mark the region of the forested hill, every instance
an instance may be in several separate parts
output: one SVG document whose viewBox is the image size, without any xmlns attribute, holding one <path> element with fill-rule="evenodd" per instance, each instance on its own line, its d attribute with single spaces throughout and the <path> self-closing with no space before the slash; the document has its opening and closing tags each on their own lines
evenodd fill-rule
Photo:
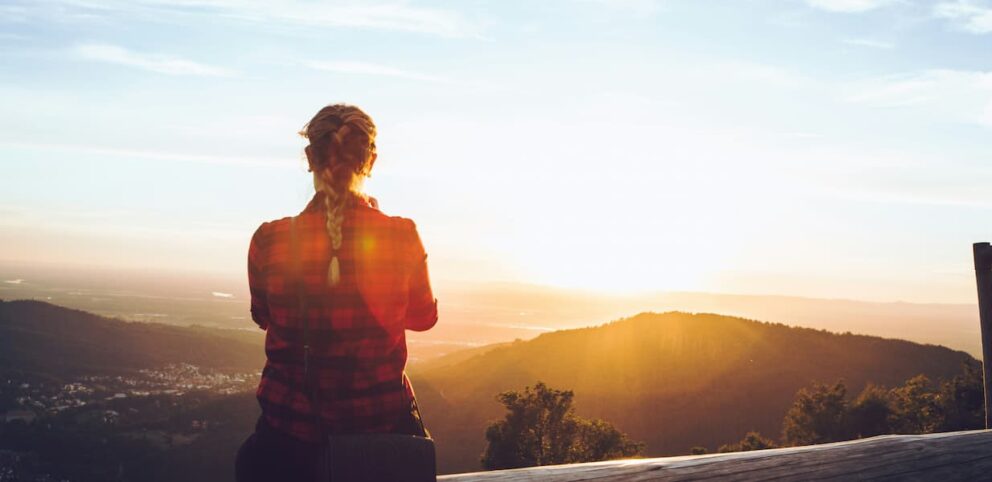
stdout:
<svg viewBox="0 0 992 482">
<path fill-rule="evenodd" d="M 47 375 L 68 376 L 84 373 L 108 373 L 160 367 L 172 363 L 187 363 L 209 368 L 244 371 L 260 370 L 264 363 L 261 330 L 257 333 L 238 330 L 227 330 L 198 327 L 182 327 L 151 323 L 126 322 L 38 301 L 0 301 L 0 369 L 43 373 Z"/>
<path fill-rule="evenodd" d="M 441 471 L 447 473 L 478 469 L 487 422 L 503 416 L 493 396 L 502 390 L 519 389 L 540 380 L 555 388 L 574 390 L 578 414 L 608 420 L 635 439 L 648 443 L 645 455 L 685 454 L 691 446 L 715 447 L 739 439 L 750 429 L 778 438 L 783 417 L 798 390 L 814 381 L 833 382 L 843 378 L 855 395 L 867 382 L 895 386 L 920 373 L 939 380 L 958 374 L 969 355 L 943 347 L 875 337 L 834 333 L 709 314 L 645 313 L 596 327 L 547 333 L 529 341 L 520 341 L 486 350 L 469 357 L 457 353 L 422 366 L 412 374 L 426 421 L 437 439 Z"/>
<path fill-rule="evenodd" d="M 596 327 L 546 333 L 532 340 L 483 346 L 409 367 L 427 426 L 436 438 L 441 473 L 478 470 L 487 424 L 503 415 L 494 395 L 543 381 L 553 388 L 574 390 L 578 415 L 605 419 L 647 446 L 644 455 L 686 454 L 692 446 L 716 447 L 739 440 L 747 431 L 756 430 L 776 439 L 785 413 L 799 389 L 815 381 L 832 382 L 843 378 L 854 395 L 868 382 L 896 387 L 919 373 L 940 380 L 958 374 L 969 355 L 942 347 L 874 337 L 833 333 L 708 314 L 646 313 Z M 0 373 L 22 372 L 69 378 L 83 374 L 124 372 L 185 362 L 205 368 L 258 372 L 264 363 L 261 332 L 126 322 L 35 301 L 0 302 Z M 197 446 L 212 453 L 232 453 L 257 414 L 251 392 L 231 396 L 233 401 L 246 409 L 231 414 L 218 433 L 226 438 L 214 448 L 209 437 Z"/>
</svg>

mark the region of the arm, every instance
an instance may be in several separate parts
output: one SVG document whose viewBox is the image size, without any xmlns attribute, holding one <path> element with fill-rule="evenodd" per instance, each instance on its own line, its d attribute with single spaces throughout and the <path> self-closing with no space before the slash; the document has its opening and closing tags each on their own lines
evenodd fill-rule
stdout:
<svg viewBox="0 0 992 482">
<path fill-rule="evenodd" d="M 266 224 L 262 224 L 255 232 L 250 243 L 248 253 L 248 277 L 251 300 L 250 310 L 253 321 L 263 330 L 267 329 L 269 322 L 269 311 L 267 301 L 267 293 L 265 287 L 265 276 L 261 266 L 260 252 L 261 248 L 261 244 L 263 237 L 261 233 Z"/>
<path fill-rule="evenodd" d="M 427 266 L 427 256 L 414 223 L 410 220 L 410 245 L 411 249 L 410 260 L 412 264 L 411 275 L 409 283 L 408 304 L 406 315 L 406 328 L 415 331 L 426 331 L 433 327 L 438 320 L 437 301 L 432 292 Z"/>
</svg>

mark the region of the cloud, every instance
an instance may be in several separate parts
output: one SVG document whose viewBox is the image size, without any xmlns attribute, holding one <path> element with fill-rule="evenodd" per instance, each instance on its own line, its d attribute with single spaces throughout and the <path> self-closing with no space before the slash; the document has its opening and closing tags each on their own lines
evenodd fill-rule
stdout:
<svg viewBox="0 0 992 482">
<path fill-rule="evenodd" d="M 0 5 L 0 17 L 3 23 L 21 23 L 26 22 L 30 18 L 29 9 L 22 5 Z"/>
<path fill-rule="evenodd" d="M 628 11 L 637 14 L 649 15 L 658 13 L 663 10 L 666 0 L 582 0 L 583 2 L 609 8 Z"/>
<path fill-rule="evenodd" d="M 199 163 L 222 165 L 258 167 L 284 169 L 298 168 L 300 161 L 289 158 L 264 158 L 245 156 L 221 156 L 206 154 L 196 154 L 100 146 L 72 144 L 40 144 L 27 142 L 5 141 L 0 140 L 0 147 L 9 147 L 25 149 L 75 153 L 98 154 L 108 156 L 164 161 Z"/>
<path fill-rule="evenodd" d="M 19 285 L 23 283 L 24 281 L 24 279 L 15 279 L 11 280 L 5 280 L 4 283 L 9 284 Z"/>
<path fill-rule="evenodd" d="M 716 62 L 708 67 L 710 75 L 715 75 L 719 78 L 726 79 L 730 78 L 765 85 L 771 85 L 795 87 L 806 84 L 810 81 L 798 72 L 781 66 L 750 61 L 740 60 Z"/>
<path fill-rule="evenodd" d="M 866 164 L 844 172 L 827 173 L 822 177 L 831 181 L 825 185 L 824 193 L 839 196 L 848 199 L 881 203 L 992 209 L 992 196 L 987 188 L 992 179 L 992 171 L 978 166 L 947 169 L 946 159 L 939 160 L 914 158 L 912 154 L 899 153 L 900 163 L 883 167 Z"/>
<path fill-rule="evenodd" d="M 153 72 L 170 75 L 185 76 L 230 76 L 235 73 L 231 70 L 199 63 L 185 59 L 157 54 L 142 54 L 133 52 L 118 46 L 106 44 L 82 44 L 73 48 L 72 52 L 80 59 L 121 65 Z"/>
<path fill-rule="evenodd" d="M 229 299 L 230 298 L 234 298 L 234 295 L 230 293 L 221 292 L 213 291 L 212 294 L 213 297 L 221 298 L 225 298 Z"/>
<path fill-rule="evenodd" d="M 447 37 L 477 36 L 475 24 L 454 11 L 414 6 L 406 2 L 361 2 L 286 0 L 114 0 L 99 2 L 84 0 L 55 0 L 39 5 L 24 1 L 18 10 L 20 17 L 63 15 L 74 12 L 81 12 L 92 18 L 104 19 L 120 17 L 132 20 L 138 16 L 157 21 L 189 22 L 192 17 L 210 18 L 214 22 L 218 17 L 255 24 L 261 27 L 338 27 L 421 33 Z"/>
<path fill-rule="evenodd" d="M 265 1 L 248 4 L 232 2 L 231 13 L 236 16 L 263 21 L 267 19 L 280 19 L 286 22 L 318 26 L 348 27 L 423 33 L 447 37 L 460 37 L 472 35 L 474 29 L 469 22 L 454 12 L 412 6 L 404 4 L 361 4 L 337 5 L 326 3 L 302 2 L 295 1 L 285 2 L 272 2 Z"/>
<path fill-rule="evenodd" d="M 858 13 L 872 10 L 894 3 L 896 0 L 806 0 L 807 4 L 812 7 L 832 12 L 851 13 Z"/>
<path fill-rule="evenodd" d="M 862 38 L 847 38 L 842 40 L 843 43 L 851 45 L 888 50 L 895 47 L 894 43 L 877 40 Z"/>
<path fill-rule="evenodd" d="M 941 2 L 935 5 L 933 12 L 936 17 L 941 18 L 949 19 L 960 28 L 966 31 L 977 34 L 983 34 L 992 33 L 992 5 L 984 4 L 970 0 L 957 0 L 955 1 Z"/>
<path fill-rule="evenodd" d="M 313 69 L 318 70 L 345 74 L 381 76 L 392 77 L 415 80 L 439 82 L 445 82 L 448 80 L 438 76 L 403 70 L 378 64 L 353 61 L 307 61 L 303 64 Z"/>
<path fill-rule="evenodd" d="M 941 118 L 956 122 L 976 123 L 992 128 L 992 71 L 928 70 L 922 72 L 890 76 L 870 80 L 854 85 L 846 99 L 852 102 L 888 108 L 901 108 L 918 110 L 928 117 Z"/>
<path fill-rule="evenodd" d="M 25 35 L 9 32 L 0 32 L 0 39 L 20 41 L 29 39 L 29 37 Z"/>
</svg>

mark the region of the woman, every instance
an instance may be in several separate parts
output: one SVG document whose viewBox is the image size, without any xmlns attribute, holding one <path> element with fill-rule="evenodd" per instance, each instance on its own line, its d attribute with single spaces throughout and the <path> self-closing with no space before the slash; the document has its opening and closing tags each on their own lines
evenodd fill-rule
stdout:
<svg viewBox="0 0 992 482">
<path fill-rule="evenodd" d="M 252 318 L 266 333 L 265 347 L 267 359 L 256 394 L 262 411 L 254 432 L 239 450 L 236 464 L 237 480 L 312 480 L 324 435 L 367 432 L 404 433 L 428 437 L 417 410 L 412 387 L 404 372 L 407 354 L 405 330 L 429 330 L 437 321 L 437 306 L 430 286 L 424 250 L 413 221 L 380 213 L 375 199 L 362 194 L 361 187 L 376 161 L 375 127 L 370 117 L 356 106 L 337 104 L 323 107 L 299 133 L 310 141 L 305 150 L 316 193 L 300 215 L 263 223 L 253 235 L 247 256 Z"/>
</svg>

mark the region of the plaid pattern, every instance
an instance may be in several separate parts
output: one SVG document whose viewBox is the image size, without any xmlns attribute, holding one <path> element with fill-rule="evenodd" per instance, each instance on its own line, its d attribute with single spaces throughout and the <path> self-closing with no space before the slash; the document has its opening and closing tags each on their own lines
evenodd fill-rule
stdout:
<svg viewBox="0 0 992 482">
<path fill-rule="evenodd" d="M 343 242 L 338 252 L 342 282 L 334 288 L 327 286 L 327 271 L 331 256 L 330 240 L 326 232 L 322 195 L 318 192 L 296 220 L 311 349 L 311 371 L 320 402 L 320 417 L 326 433 L 392 432 L 410 412 L 414 391 L 404 372 L 407 356 L 405 329 L 420 331 L 430 329 L 437 322 L 437 305 L 430 286 L 425 252 L 412 220 L 388 216 L 378 211 L 375 201 L 351 203 L 346 209 L 342 228 Z M 256 394 L 265 419 L 273 427 L 307 442 L 320 440 L 310 403 L 304 391 L 303 369 L 302 326 L 291 256 L 291 217 L 263 223 L 252 236 L 248 254 L 248 269 L 252 318 L 266 333 L 265 347 L 267 359 Z"/>
</svg>

